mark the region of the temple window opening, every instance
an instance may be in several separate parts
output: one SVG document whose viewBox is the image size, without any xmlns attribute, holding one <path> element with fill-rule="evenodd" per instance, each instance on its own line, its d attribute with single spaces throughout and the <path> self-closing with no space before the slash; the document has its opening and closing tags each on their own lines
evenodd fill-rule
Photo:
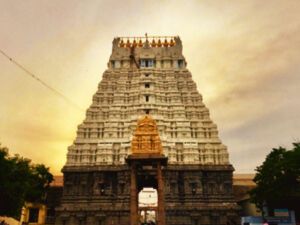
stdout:
<svg viewBox="0 0 300 225">
<path fill-rule="evenodd" d="M 149 95 L 145 95 L 145 101 L 148 102 L 149 102 L 149 97 L 150 99 Z"/>
<path fill-rule="evenodd" d="M 154 67 L 154 60 L 150 59 L 141 59 L 141 65 L 139 66 L 147 68 L 150 67 Z"/>
</svg>

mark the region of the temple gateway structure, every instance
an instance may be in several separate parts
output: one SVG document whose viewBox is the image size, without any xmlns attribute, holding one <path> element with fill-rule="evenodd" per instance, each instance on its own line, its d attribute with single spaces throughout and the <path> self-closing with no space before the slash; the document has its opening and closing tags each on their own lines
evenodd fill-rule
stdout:
<svg viewBox="0 0 300 225">
<path fill-rule="evenodd" d="M 213 123 L 199 93 L 190 73 L 186 68 L 186 61 L 182 53 L 182 44 L 179 37 L 144 37 L 133 37 L 115 38 L 107 69 L 104 73 L 91 105 L 87 110 L 85 120 L 78 127 L 77 136 L 73 144 L 68 148 L 67 161 L 63 169 L 64 179 L 63 195 L 60 206 L 56 210 L 55 225 L 138 225 L 147 221 L 147 212 L 152 211 L 152 223 L 160 225 L 226 225 L 239 223 L 238 208 L 234 200 L 232 190 L 232 174 L 234 169 L 228 160 L 228 154 L 226 146 L 222 144 L 218 136 L 217 126 Z M 145 188 L 154 188 L 157 192 L 157 204 L 146 207 L 140 204 L 139 194 Z"/>
</svg>

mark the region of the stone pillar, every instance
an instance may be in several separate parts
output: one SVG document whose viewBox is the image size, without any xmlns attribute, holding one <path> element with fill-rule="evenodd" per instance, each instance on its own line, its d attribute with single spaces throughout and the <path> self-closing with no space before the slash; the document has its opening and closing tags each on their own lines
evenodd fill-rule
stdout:
<svg viewBox="0 0 300 225">
<path fill-rule="evenodd" d="M 131 175 L 130 192 L 130 224 L 133 225 L 138 225 L 138 208 L 137 193 L 137 189 L 136 174 L 136 170 L 135 165 L 136 164 L 132 163 L 131 168 Z"/>
<path fill-rule="evenodd" d="M 144 218 L 143 222 L 146 223 L 147 221 L 147 209 L 143 209 L 145 210 L 141 211 L 141 213 L 144 212 Z"/>
<path fill-rule="evenodd" d="M 164 198 L 164 183 L 162 173 L 161 164 L 159 161 L 157 164 L 157 173 L 158 191 L 158 214 L 157 219 L 158 225 L 165 225 L 165 215 Z"/>
</svg>

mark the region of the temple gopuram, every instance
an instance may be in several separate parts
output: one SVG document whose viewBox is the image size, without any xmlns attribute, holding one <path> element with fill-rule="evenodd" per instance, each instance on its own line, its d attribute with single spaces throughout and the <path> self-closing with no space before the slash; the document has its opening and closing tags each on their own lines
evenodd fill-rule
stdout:
<svg viewBox="0 0 300 225">
<path fill-rule="evenodd" d="M 219 140 L 217 127 L 210 118 L 209 111 L 204 104 L 190 73 L 186 67 L 187 63 L 182 53 L 182 43 L 179 37 L 144 36 L 146 37 L 118 37 L 113 40 L 112 52 L 97 91 L 93 96 L 91 106 L 87 109 L 85 119 L 78 127 L 76 138 L 68 150 L 66 163 L 62 170 L 64 177 L 62 200 L 55 212 L 55 225 L 138 225 L 147 223 L 161 225 L 228 225 L 239 224 L 238 208 L 233 196 L 232 181 L 233 166 L 229 163 L 227 147 Z M 147 188 L 153 188 L 157 194 L 157 204 L 146 206 L 141 205 L 140 193 Z M 146 218 L 151 210 L 151 222 Z"/>
</svg>

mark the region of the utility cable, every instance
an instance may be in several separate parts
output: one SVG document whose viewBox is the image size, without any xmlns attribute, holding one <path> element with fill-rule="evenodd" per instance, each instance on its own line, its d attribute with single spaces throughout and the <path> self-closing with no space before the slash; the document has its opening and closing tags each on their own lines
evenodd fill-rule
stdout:
<svg viewBox="0 0 300 225">
<path fill-rule="evenodd" d="M 44 81 L 42 80 L 37 76 L 31 72 L 22 65 L 15 60 L 4 52 L 4 51 L 0 49 L 1 54 L 7 58 L 9 60 L 15 65 L 22 70 L 28 75 L 35 80 L 41 84 L 45 87 L 47 88 L 58 96 L 64 99 L 64 100 L 75 108 L 81 111 L 83 111 L 83 109 L 76 104 L 71 100 L 59 91 L 49 85 Z"/>
</svg>

